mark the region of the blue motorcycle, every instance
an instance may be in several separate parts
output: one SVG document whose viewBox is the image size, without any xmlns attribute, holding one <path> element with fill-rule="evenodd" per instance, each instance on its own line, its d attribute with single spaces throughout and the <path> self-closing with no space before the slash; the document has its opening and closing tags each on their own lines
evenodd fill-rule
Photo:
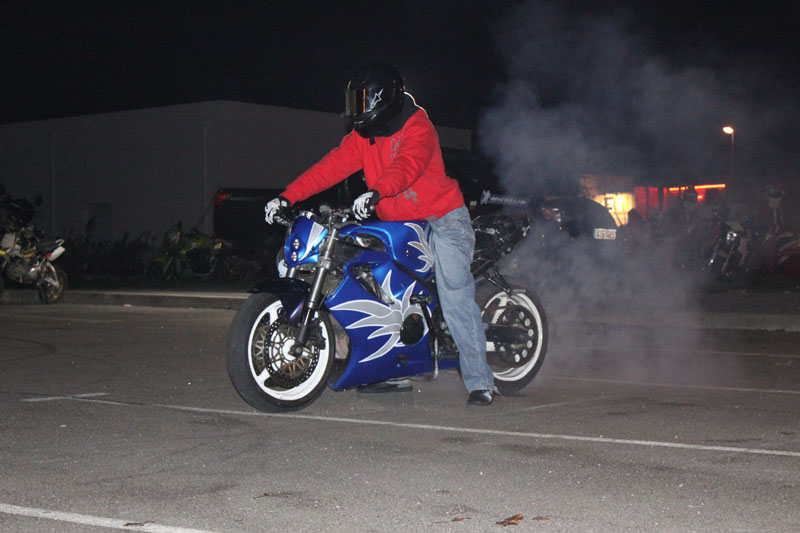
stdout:
<svg viewBox="0 0 800 533">
<path fill-rule="evenodd" d="M 226 353 L 228 373 L 237 392 L 250 405 L 265 412 L 301 408 L 316 400 L 327 386 L 338 391 L 401 378 L 424 375 L 436 377 L 440 370 L 458 369 L 458 351 L 437 302 L 430 226 L 424 221 L 355 223 L 349 211 L 323 209 L 319 212 L 283 213 L 280 221 L 289 227 L 283 253 L 286 270 L 283 277 L 257 285 L 238 311 L 231 326 Z M 547 318 L 537 295 L 520 282 L 500 274 L 496 263 L 526 235 L 530 227 L 527 215 L 491 214 L 473 219 L 476 241 L 472 272 L 476 279 L 476 296 L 486 328 L 487 359 L 495 375 L 495 384 L 501 395 L 516 392 L 530 382 L 542 366 L 548 343 Z"/>
</svg>

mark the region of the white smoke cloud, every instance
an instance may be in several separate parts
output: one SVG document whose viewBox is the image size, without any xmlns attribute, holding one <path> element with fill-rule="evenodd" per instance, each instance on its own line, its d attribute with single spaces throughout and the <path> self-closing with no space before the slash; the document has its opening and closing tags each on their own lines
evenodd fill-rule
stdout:
<svg viewBox="0 0 800 533">
<path fill-rule="evenodd" d="M 506 63 L 508 82 L 496 89 L 495 104 L 484 114 L 479 129 L 479 146 L 492 158 L 508 186 L 553 190 L 585 173 L 635 176 L 640 182 L 700 182 L 725 176 L 730 172 L 730 144 L 720 127 L 731 122 L 737 126 L 737 165 L 742 174 L 755 174 L 755 180 L 797 164 L 796 157 L 789 166 L 769 137 L 792 126 L 785 106 L 797 106 L 797 100 L 786 102 L 787 93 L 771 82 L 767 69 L 753 63 L 721 61 L 715 51 L 707 51 L 709 60 L 694 59 L 691 64 L 677 65 L 668 58 L 655 53 L 648 39 L 638 33 L 633 18 L 622 12 L 603 15 L 569 15 L 554 3 L 531 0 L 497 23 L 497 43 Z"/>
<path fill-rule="evenodd" d="M 730 171 L 730 143 L 720 128 L 730 122 L 746 133 L 744 139 L 756 139 L 783 125 L 785 114 L 773 99 L 754 108 L 747 99 L 764 85 L 763 70 L 739 64 L 712 69 L 713 61 L 697 61 L 681 66 L 654 52 L 646 37 L 638 34 L 632 18 L 624 13 L 572 16 L 551 2 L 531 1 L 510 13 L 497 24 L 497 42 L 506 63 L 507 82 L 496 88 L 493 105 L 484 112 L 478 131 L 478 147 L 492 160 L 507 195 L 578 194 L 578 178 L 584 174 L 631 176 L 640 184 L 676 185 L 713 182 Z M 566 245 L 557 262 L 542 259 L 535 232 L 516 250 L 505 267 L 524 277 L 541 295 L 545 308 L 556 323 L 578 320 L 603 309 L 645 308 L 655 327 L 665 322 L 661 312 L 696 311 L 702 273 L 675 269 L 675 263 L 664 248 L 640 251 L 638 257 L 591 241 Z M 671 346 L 677 332 L 668 330 L 653 330 L 649 341 L 656 356 L 660 346 Z M 552 347 L 563 356 L 586 342 L 580 336 L 561 336 Z M 742 168 L 771 151 L 740 147 Z M 695 332 L 682 330 L 679 337 L 690 346 Z M 603 344 L 595 335 L 592 342 Z"/>
</svg>

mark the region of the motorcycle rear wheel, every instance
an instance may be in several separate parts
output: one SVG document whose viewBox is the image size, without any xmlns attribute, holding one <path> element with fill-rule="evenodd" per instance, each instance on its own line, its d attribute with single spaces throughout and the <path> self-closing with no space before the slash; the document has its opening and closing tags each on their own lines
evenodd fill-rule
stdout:
<svg viewBox="0 0 800 533">
<path fill-rule="evenodd" d="M 317 399 L 327 385 L 334 359 L 333 331 L 327 316 L 323 313 L 320 317 L 302 356 L 296 357 L 291 350 L 294 344 L 293 334 L 297 329 L 286 322 L 281 301 L 277 296 L 267 293 L 251 295 L 238 310 L 231 327 L 226 352 L 226 359 L 229 376 L 239 395 L 250 405 L 258 410 L 271 412 L 302 408 Z"/>
<path fill-rule="evenodd" d="M 513 288 L 510 295 L 500 288 L 487 284 L 479 289 L 477 299 L 481 309 L 484 323 L 503 326 L 511 326 L 524 330 L 527 335 L 524 342 L 516 343 L 502 343 L 487 342 L 487 359 L 494 374 L 495 385 L 501 394 L 511 394 L 520 390 L 532 381 L 542 366 L 547 349 L 549 336 L 547 318 L 538 296 L 524 285 L 513 283 Z"/>
<path fill-rule="evenodd" d="M 246 274 L 246 270 L 244 264 L 239 260 L 233 257 L 226 256 L 218 258 L 216 266 L 216 276 L 223 279 L 239 280 L 244 278 Z"/>
</svg>

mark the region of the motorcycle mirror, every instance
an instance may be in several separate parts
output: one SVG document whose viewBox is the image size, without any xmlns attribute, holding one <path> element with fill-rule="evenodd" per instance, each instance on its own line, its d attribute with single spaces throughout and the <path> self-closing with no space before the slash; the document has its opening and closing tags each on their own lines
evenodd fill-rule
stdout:
<svg viewBox="0 0 800 533">
<path fill-rule="evenodd" d="M 37 207 L 42 205 L 43 201 L 42 195 L 41 194 L 37 194 L 34 199 L 34 205 Z"/>
</svg>

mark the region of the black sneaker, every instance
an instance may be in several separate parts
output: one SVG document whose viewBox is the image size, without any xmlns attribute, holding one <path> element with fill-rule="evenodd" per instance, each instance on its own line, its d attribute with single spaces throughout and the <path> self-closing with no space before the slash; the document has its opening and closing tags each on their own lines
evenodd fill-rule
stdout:
<svg viewBox="0 0 800 533">
<path fill-rule="evenodd" d="M 469 397 L 467 404 L 472 405 L 487 406 L 491 404 L 493 400 L 493 395 L 492 391 L 488 390 L 474 390 L 470 392 Z"/>
</svg>

